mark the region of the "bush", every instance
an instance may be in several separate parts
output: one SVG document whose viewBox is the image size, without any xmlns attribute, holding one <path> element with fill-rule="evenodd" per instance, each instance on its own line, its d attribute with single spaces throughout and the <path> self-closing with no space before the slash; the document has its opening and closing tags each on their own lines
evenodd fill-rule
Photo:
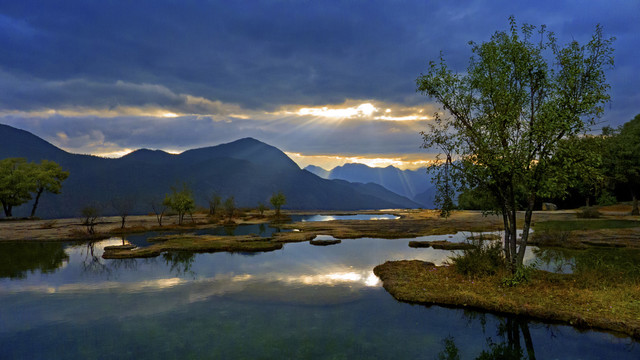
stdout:
<svg viewBox="0 0 640 360">
<path fill-rule="evenodd" d="M 617 201 L 616 197 L 611 194 L 611 193 L 607 191 L 603 191 L 597 199 L 597 204 L 603 206 L 613 205 L 617 203 Z"/>
<path fill-rule="evenodd" d="M 462 254 L 453 256 L 449 258 L 451 264 L 455 266 L 456 271 L 460 274 L 476 278 L 484 276 L 493 275 L 506 266 L 500 242 L 493 241 L 487 246 L 483 245 L 483 240 L 473 242 L 474 247 L 467 250 L 463 250 Z"/>
<path fill-rule="evenodd" d="M 582 207 L 577 213 L 577 217 L 582 218 L 600 218 L 601 215 L 597 208 L 593 207 Z"/>
<path fill-rule="evenodd" d="M 511 276 L 506 277 L 502 279 L 502 285 L 505 286 L 511 287 L 526 283 L 531 279 L 531 275 L 536 266 L 519 266 L 516 270 Z"/>
</svg>

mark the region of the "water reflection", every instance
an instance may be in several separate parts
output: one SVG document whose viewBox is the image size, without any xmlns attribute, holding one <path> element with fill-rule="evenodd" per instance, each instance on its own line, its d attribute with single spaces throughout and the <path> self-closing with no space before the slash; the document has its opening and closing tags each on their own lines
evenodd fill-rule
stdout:
<svg viewBox="0 0 640 360">
<path fill-rule="evenodd" d="M 162 256 L 168 266 L 170 266 L 170 271 L 179 274 L 190 274 L 194 276 L 196 275 L 191 270 L 191 268 L 195 259 L 195 253 L 191 252 L 183 251 L 176 251 L 172 252 L 166 252 L 162 254 Z"/>
<path fill-rule="evenodd" d="M 474 358 L 484 353 L 495 355 L 504 349 L 528 356 L 529 341 L 538 358 L 638 358 L 640 350 L 628 339 L 619 340 L 609 334 L 593 332 L 581 333 L 570 327 L 525 324 L 497 316 L 436 307 L 414 306 L 396 301 L 382 289 L 371 268 L 388 260 L 413 259 L 443 262 L 451 252 L 431 249 L 411 249 L 407 240 L 359 239 L 344 241 L 338 246 L 315 247 L 305 243 L 288 244 L 281 250 L 249 257 L 226 253 L 198 254 L 177 252 L 150 259 L 105 260 L 100 257 L 105 246 L 121 244 L 120 239 L 79 245 L 65 245 L 66 265 L 53 272 L 28 272 L 20 280 L 0 279 L 0 358 L 98 358 L 115 352 L 124 358 L 211 358 L 425 358 L 444 350 L 441 340 L 449 334 L 454 334 L 453 345 L 459 348 L 461 358 Z"/>
<path fill-rule="evenodd" d="M 292 216 L 292 221 L 297 222 L 299 221 L 304 222 L 328 221 L 339 220 L 388 220 L 399 219 L 400 217 L 395 215 L 389 214 L 355 214 L 353 215 L 312 215 L 296 216 Z"/>
<path fill-rule="evenodd" d="M 62 243 L 37 243 L 15 242 L 0 242 L 0 278 L 6 278 L 21 279 L 26 277 L 30 273 L 32 274 L 37 272 L 46 273 L 51 273 L 63 266 L 69 261 L 69 257 L 65 251 Z"/>
<path fill-rule="evenodd" d="M 588 272 L 598 272 L 604 274 L 616 274 L 625 277 L 633 277 L 637 278 L 640 274 L 640 250 L 636 249 L 614 248 L 592 248 L 576 250 L 574 249 L 552 248 L 547 248 L 537 249 L 534 250 L 538 262 L 542 264 L 549 265 L 557 272 L 565 273 Z"/>
<path fill-rule="evenodd" d="M 529 327 L 529 321 L 521 318 L 505 317 L 499 320 L 497 324 L 496 334 L 497 338 L 489 337 L 486 338 L 486 347 L 474 358 L 485 360 L 495 359 L 516 360 L 525 359 L 536 360 L 534 345 Z M 442 340 L 443 350 L 438 353 L 437 359 L 460 359 L 460 350 L 453 336 L 449 336 Z M 483 333 L 486 333 L 483 327 Z"/>
</svg>

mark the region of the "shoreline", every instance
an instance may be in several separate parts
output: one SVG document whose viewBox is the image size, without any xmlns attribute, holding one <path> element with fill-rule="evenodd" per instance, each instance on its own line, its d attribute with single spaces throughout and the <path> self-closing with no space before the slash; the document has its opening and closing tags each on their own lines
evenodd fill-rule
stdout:
<svg viewBox="0 0 640 360">
<path fill-rule="evenodd" d="M 635 299 L 640 293 L 640 285 L 630 289 L 623 286 L 612 288 L 582 287 L 574 275 L 566 274 L 557 274 L 536 270 L 530 282 L 513 287 L 499 286 L 500 276 L 492 276 L 476 279 L 469 279 L 456 273 L 452 266 L 437 267 L 433 264 L 417 260 L 401 260 L 387 262 L 374 268 L 374 273 L 382 280 L 384 289 L 398 301 L 427 305 L 442 305 L 451 307 L 476 309 L 493 313 L 527 317 L 534 319 L 571 325 L 577 328 L 612 331 L 640 340 L 640 299 Z M 617 302 L 609 302 L 613 297 Z"/>
</svg>

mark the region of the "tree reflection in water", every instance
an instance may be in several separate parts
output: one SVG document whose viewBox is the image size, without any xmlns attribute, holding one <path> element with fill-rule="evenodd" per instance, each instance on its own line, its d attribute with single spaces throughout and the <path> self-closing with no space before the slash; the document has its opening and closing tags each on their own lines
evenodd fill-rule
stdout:
<svg viewBox="0 0 640 360">
<path fill-rule="evenodd" d="M 170 267 L 172 274 L 174 271 L 179 275 L 184 275 L 189 274 L 195 277 L 195 273 L 191 269 L 192 266 L 195 259 L 195 253 L 191 252 L 181 251 L 176 251 L 172 252 L 166 252 L 162 254 L 163 260 L 164 258 L 166 264 Z"/>
<path fill-rule="evenodd" d="M 99 241 L 91 241 L 86 243 L 83 247 L 81 252 L 82 260 L 81 259 L 83 270 L 84 272 L 110 275 L 111 271 L 110 267 L 105 264 L 102 260 L 101 253 L 96 252 L 96 243 Z"/>
<path fill-rule="evenodd" d="M 496 342 L 491 336 L 486 339 L 488 349 L 483 350 L 475 359 L 485 360 L 494 359 L 505 359 L 509 360 L 524 359 L 535 360 L 535 354 L 534 347 L 529 329 L 529 324 L 527 320 L 520 318 L 515 318 L 507 317 L 500 320 L 496 333 L 499 341 Z M 449 336 L 442 340 L 444 349 L 438 353 L 437 359 L 442 360 L 460 360 L 460 351 L 453 337 Z M 485 331 L 483 321 L 483 325 L 483 334 Z"/>
<path fill-rule="evenodd" d="M 69 257 L 64 250 L 64 245 L 58 242 L 40 243 L 16 242 L 9 242 L 7 243 L 0 243 L 0 278 L 6 277 L 14 279 L 16 278 L 21 279 L 26 277 L 28 272 L 34 273 L 38 270 L 43 273 L 51 273 L 62 266 L 69 261 Z"/>
</svg>

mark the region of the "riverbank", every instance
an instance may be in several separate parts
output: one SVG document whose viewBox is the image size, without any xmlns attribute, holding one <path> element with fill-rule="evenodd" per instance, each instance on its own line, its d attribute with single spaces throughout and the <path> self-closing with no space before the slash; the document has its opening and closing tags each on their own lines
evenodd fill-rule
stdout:
<svg viewBox="0 0 640 360">
<path fill-rule="evenodd" d="M 415 260 L 391 261 L 375 267 L 374 272 L 383 282 L 383 287 L 397 300 L 413 303 L 442 305 L 478 309 L 496 313 L 523 316 L 546 321 L 566 323 L 581 328 L 592 328 L 619 332 L 640 340 L 640 281 L 596 281 L 587 275 L 573 274 L 556 274 L 544 271 L 534 270 L 529 282 L 513 287 L 502 286 L 502 279 L 509 274 L 504 273 L 476 278 L 469 278 L 457 273 L 453 266 L 436 267 L 432 264 Z"/>
</svg>

